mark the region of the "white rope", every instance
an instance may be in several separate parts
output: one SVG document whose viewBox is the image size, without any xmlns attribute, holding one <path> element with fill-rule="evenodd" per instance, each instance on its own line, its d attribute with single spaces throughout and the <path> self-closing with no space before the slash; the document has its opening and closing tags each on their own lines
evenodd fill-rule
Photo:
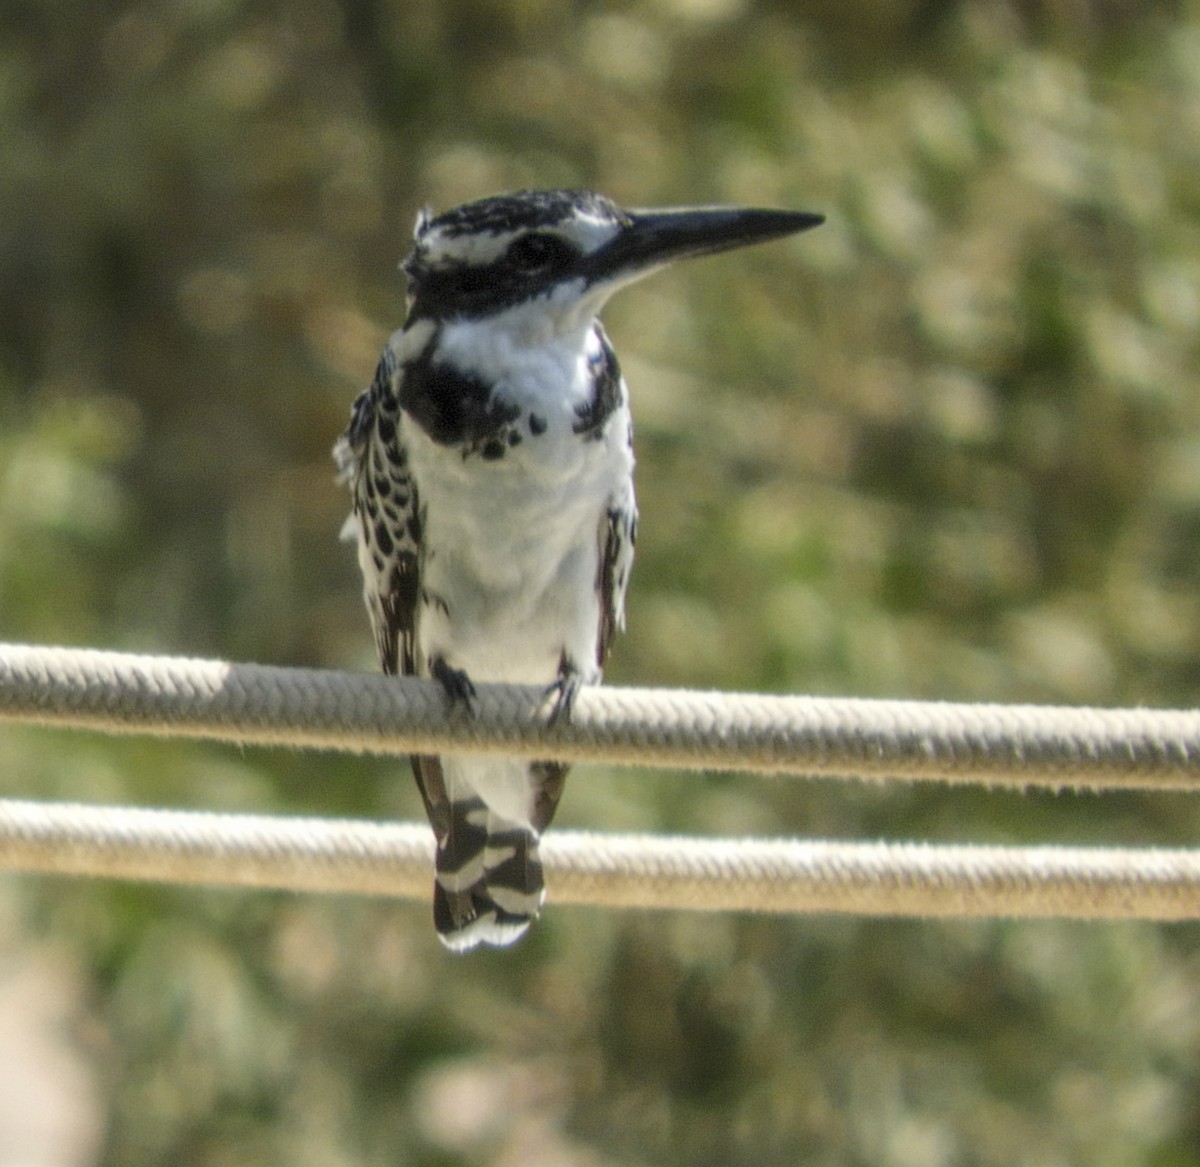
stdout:
<svg viewBox="0 0 1200 1167">
<path fill-rule="evenodd" d="M 673 766 L 1031 785 L 1190 789 L 1200 786 L 1200 713 L 986 706 L 695 693 L 608 688 L 584 690 L 569 721 L 549 727 L 541 691 L 513 686 L 481 686 L 475 716 L 448 710 L 438 686 L 422 680 L 61 649 L 0 645 L 0 720 L 257 743 L 396 754 L 471 750 L 539 757 Z M 1200 852 L 1180 850 L 1017 848 L 819 841 L 688 839 L 549 832 L 542 847 L 552 899 L 564 904 L 922 916 L 1061 916 L 1083 918 L 1200 919 Z M 0 870 L 426 898 L 429 893 L 433 846 L 428 826 L 0 801 Z"/>
<path fill-rule="evenodd" d="M 1200 853 L 1181 850 L 1116 850 L 1046 847 L 1011 848 L 851 842 L 694 839 L 550 832 L 541 845 L 552 902 L 646 908 L 858 914 L 924 917 L 1057 917 L 1178 921 L 1200 918 Z M 0 870 L 306 891 L 429 898 L 432 878 L 432 840 L 426 824 L 396 824 L 0 801 Z"/>
<path fill-rule="evenodd" d="M 481 685 L 476 713 L 448 709 L 438 686 L 425 680 L 70 649 L 0 645 L 0 719 L 76 727 L 115 733 L 146 733 L 250 743 L 393 754 L 472 751 L 545 758 L 699 769 L 723 769 L 1030 786 L 1200 790 L 1200 712 L 984 705 L 754 695 L 598 687 L 583 690 L 570 718 L 548 725 L 545 693 L 530 687 Z"/>
</svg>

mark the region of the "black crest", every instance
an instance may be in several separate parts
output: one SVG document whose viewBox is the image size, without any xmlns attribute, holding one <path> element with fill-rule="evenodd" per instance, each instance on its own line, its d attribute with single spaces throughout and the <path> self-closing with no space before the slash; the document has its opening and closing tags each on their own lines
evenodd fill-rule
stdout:
<svg viewBox="0 0 1200 1167">
<path fill-rule="evenodd" d="M 432 218 L 422 217 L 418 224 L 414 249 L 402 265 L 410 281 L 411 317 L 438 319 L 484 316 L 541 294 L 559 281 L 583 273 L 583 256 L 576 244 L 553 228 L 583 213 L 621 225 L 629 222 L 629 215 L 604 196 L 583 190 L 546 190 L 496 196 L 468 203 Z M 473 262 L 455 256 L 454 239 L 482 236 L 512 236 L 504 251 L 488 262 Z"/>
<path fill-rule="evenodd" d="M 496 234 L 524 229 L 534 230 L 553 226 L 581 212 L 623 223 L 628 217 L 616 204 L 606 197 L 592 191 L 557 189 L 551 190 L 523 191 L 481 199 L 459 206 L 423 223 L 418 234 L 428 230 L 437 230 L 448 236 L 484 233 Z"/>
</svg>

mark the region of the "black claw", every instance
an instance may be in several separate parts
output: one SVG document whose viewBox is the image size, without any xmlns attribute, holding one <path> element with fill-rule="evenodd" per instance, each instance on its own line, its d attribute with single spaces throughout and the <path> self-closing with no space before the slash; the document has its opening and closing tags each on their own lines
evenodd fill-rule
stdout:
<svg viewBox="0 0 1200 1167">
<path fill-rule="evenodd" d="M 477 696 L 475 688 L 465 670 L 456 669 L 448 665 L 444 658 L 439 656 L 432 659 L 430 666 L 431 675 L 442 687 L 447 700 L 451 708 L 462 707 L 470 714 L 474 714 L 474 702 Z"/>
<path fill-rule="evenodd" d="M 547 688 L 546 697 L 554 696 L 554 703 L 546 724 L 555 725 L 561 718 L 569 720 L 573 707 L 583 683 L 578 673 L 570 673 L 561 677 Z"/>
</svg>

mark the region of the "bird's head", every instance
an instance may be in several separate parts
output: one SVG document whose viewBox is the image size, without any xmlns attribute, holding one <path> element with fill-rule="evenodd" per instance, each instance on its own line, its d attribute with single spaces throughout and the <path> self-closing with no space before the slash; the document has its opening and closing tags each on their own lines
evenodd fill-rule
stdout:
<svg viewBox="0 0 1200 1167">
<path fill-rule="evenodd" d="M 526 333 L 561 333 L 588 323 L 615 290 L 677 259 L 719 252 L 800 232 L 823 223 L 823 216 L 804 212 L 742 208 L 706 207 L 625 210 L 600 194 L 578 190 L 522 191 L 481 199 L 434 216 L 427 211 L 418 215 L 413 250 L 402 265 L 408 277 L 412 317 L 440 320 L 506 319 Z"/>
</svg>

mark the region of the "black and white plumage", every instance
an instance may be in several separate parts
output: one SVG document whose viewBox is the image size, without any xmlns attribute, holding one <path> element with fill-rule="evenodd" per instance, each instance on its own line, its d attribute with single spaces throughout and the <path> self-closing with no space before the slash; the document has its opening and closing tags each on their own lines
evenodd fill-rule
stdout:
<svg viewBox="0 0 1200 1167">
<path fill-rule="evenodd" d="M 409 279 L 409 317 L 384 350 L 370 388 L 359 397 L 334 454 L 354 496 L 347 536 L 357 540 L 365 599 L 384 671 L 434 677 L 453 701 L 471 704 L 474 681 L 543 685 L 556 696 L 552 716 L 567 715 L 579 685 L 598 682 L 611 641 L 622 625 L 637 522 L 633 483 L 632 425 L 626 384 L 597 314 L 614 290 L 673 260 L 781 237 L 819 224 L 821 217 L 797 212 L 717 208 L 629 212 L 591 191 L 525 191 L 476 201 L 437 216 L 419 215 L 413 251 L 403 264 Z M 437 844 L 433 918 L 442 941 L 453 950 L 511 942 L 525 931 L 545 897 L 537 840 L 554 815 L 567 773 L 564 764 L 463 755 L 411 759 Z"/>
</svg>

